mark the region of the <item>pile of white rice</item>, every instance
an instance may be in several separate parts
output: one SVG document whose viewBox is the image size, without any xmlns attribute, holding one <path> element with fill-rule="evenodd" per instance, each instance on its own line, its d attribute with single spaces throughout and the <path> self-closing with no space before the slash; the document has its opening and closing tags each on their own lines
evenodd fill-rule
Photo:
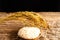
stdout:
<svg viewBox="0 0 60 40">
<path fill-rule="evenodd" d="M 23 38 L 26 39 L 33 39 L 38 37 L 40 33 L 41 33 L 39 28 L 35 27 L 25 27 L 21 28 L 18 32 L 18 36 Z"/>
</svg>

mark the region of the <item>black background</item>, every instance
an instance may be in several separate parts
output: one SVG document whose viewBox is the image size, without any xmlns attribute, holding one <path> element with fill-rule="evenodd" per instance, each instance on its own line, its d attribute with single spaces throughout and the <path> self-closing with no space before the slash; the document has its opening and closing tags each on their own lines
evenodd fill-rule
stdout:
<svg viewBox="0 0 60 40">
<path fill-rule="evenodd" d="M 37 11 L 35 12 L 40 11 L 60 11 L 60 7 L 59 2 L 58 0 L 51 1 L 53 0 L 20 0 L 22 1 L 18 0 L 0 0 L 0 11 L 8 12 L 21 11 Z"/>
</svg>

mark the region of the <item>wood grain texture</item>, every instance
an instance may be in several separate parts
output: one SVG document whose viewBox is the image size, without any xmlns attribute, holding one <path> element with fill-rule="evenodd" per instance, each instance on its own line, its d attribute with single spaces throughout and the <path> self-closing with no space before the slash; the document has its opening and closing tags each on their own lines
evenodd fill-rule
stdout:
<svg viewBox="0 0 60 40">
<path fill-rule="evenodd" d="M 60 40 L 60 12 L 36 12 L 42 15 L 43 17 L 44 15 L 44 17 L 47 21 L 47 22 L 49 25 L 50 27 L 51 25 L 50 29 L 47 34 L 45 34 L 49 40 Z M 0 24 L 0 40 L 20 40 L 20 39 L 17 35 L 17 33 L 19 29 L 22 25 L 20 25 L 21 23 L 20 22 L 15 20 L 10 20 L 12 21 L 9 21 L 5 23 Z M 8 15 L 11 15 L 4 12 L 0 12 L 0 18 L 2 18 Z"/>
</svg>

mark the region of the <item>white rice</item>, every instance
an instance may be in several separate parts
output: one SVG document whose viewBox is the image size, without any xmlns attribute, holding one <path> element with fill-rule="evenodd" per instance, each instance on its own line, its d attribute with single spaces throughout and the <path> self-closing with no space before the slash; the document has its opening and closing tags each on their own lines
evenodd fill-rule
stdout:
<svg viewBox="0 0 60 40">
<path fill-rule="evenodd" d="M 26 39 L 33 39 L 39 36 L 40 32 L 41 33 L 39 28 L 35 27 L 25 27 L 21 28 L 18 32 L 18 36 L 23 38 Z"/>
</svg>

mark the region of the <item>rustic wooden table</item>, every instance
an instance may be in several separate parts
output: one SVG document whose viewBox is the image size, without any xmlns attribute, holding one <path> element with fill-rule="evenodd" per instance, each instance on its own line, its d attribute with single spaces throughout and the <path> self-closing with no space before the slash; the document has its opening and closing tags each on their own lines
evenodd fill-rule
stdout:
<svg viewBox="0 0 60 40">
<path fill-rule="evenodd" d="M 47 21 L 47 22 L 49 25 L 50 27 L 51 25 L 50 30 L 47 34 L 46 36 L 48 36 L 46 37 L 50 39 L 48 40 L 60 40 L 60 12 L 37 12 L 40 14 L 43 16 L 44 16 L 44 17 Z M 20 26 L 18 22 L 17 24 L 18 20 L 17 22 L 12 20 L 13 21 L 6 22 L 8 23 L 2 24 L 0 26 L 0 40 L 19 40 L 19 39 L 16 34 L 17 34 L 17 30 L 16 32 L 17 29 L 18 31 L 17 26 Z M 2 18 L 8 15 L 9 15 L 9 14 L 2 12 L 0 12 L 0 18 Z M 6 25 L 7 25 L 7 26 L 6 27 Z M 9 27 L 9 25 L 10 25 L 10 26 Z M 12 26 L 13 26 L 13 27 L 12 28 Z"/>
</svg>

